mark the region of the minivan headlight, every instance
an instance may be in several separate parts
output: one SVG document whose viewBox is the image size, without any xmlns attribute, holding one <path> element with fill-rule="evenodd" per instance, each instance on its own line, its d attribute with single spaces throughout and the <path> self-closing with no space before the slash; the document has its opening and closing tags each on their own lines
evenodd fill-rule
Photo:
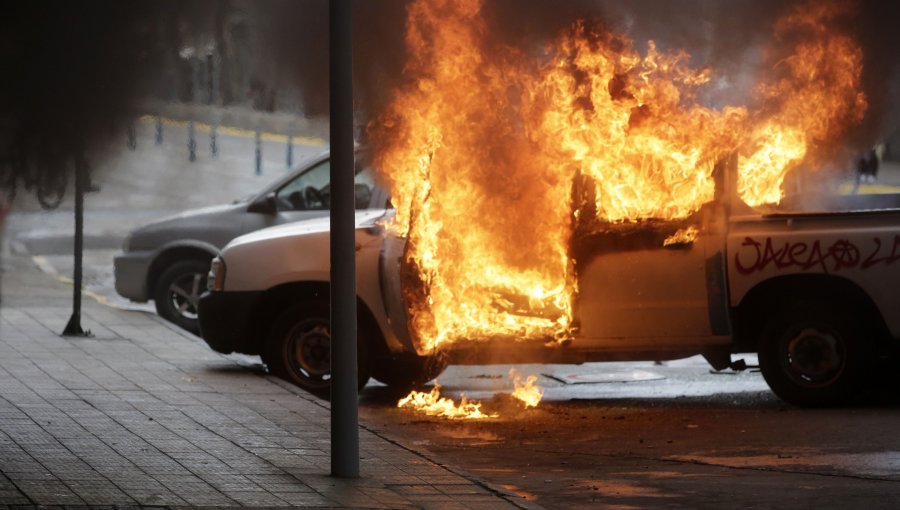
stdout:
<svg viewBox="0 0 900 510">
<path fill-rule="evenodd" d="M 226 267 L 224 262 L 218 255 L 212 260 L 207 279 L 207 290 L 211 292 L 224 290 L 224 284 L 226 271 Z"/>
</svg>

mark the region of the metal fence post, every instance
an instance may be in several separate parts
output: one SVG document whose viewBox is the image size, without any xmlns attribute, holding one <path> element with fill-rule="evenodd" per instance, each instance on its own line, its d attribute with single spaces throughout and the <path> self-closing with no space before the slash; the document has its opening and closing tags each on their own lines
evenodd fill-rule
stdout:
<svg viewBox="0 0 900 510">
<path fill-rule="evenodd" d="M 257 125 L 255 133 L 255 175 L 262 175 L 262 156 L 261 133 L 261 129 L 259 125 Z"/>
<path fill-rule="evenodd" d="M 286 165 L 289 170 L 293 165 L 293 137 L 292 139 L 293 131 L 293 121 L 288 126 L 287 142 Z"/>
<path fill-rule="evenodd" d="M 155 144 L 160 146 L 163 142 L 163 125 L 162 120 L 160 115 L 155 116 Z"/>
<path fill-rule="evenodd" d="M 217 139 L 217 131 L 219 122 L 219 118 L 218 114 L 214 114 L 213 123 L 211 127 L 210 136 L 210 150 L 212 158 L 217 158 L 218 154 Z"/>
<path fill-rule="evenodd" d="M 189 160 L 190 162 L 194 162 L 196 159 L 196 150 L 195 129 L 195 125 L 194 121 L 190 121 L 188 127 L 188 142 L 187 144 Z"/>
<path fill-rule="evenodd" d="M 136 150 L 137 145 L 136 134 L 136 130 L 134 121 L 133 120 L 128 124 L 126 133 L 127 137 L 127 145 L 128 149 L 132 151 Z"/>
</svg>

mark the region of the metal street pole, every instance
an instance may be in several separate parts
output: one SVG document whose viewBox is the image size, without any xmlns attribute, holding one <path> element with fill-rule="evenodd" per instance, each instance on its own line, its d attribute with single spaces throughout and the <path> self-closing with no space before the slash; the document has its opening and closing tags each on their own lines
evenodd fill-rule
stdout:
<svg viewBox="0 0 900 510">
<path fill-rule="evenodd" d="M 331 476 L 346 478 L 359 478 L 358 396 L 357 391 L 357 325 L 356 302 L 355 233 L 352 61 L 352 43 L 351 0 L 330 0 L 330 132 L 331 154 L 331 236 L 330 245 L 331 267 L 331 331 L 332 337 L 331 356 Z"/>
<path fill-rule="evenodd" d="M 83 215 L 85 187 L 88 168 L 83 156 L 79 155 L 75 160 L 75 222 L 74 245 L 73 304 L 73 312 L 61 335 L 66 336 L 73 336 L 82 337 L 91 336 L 90 331 L 85 331 L 81 325 L 83 266 Z"/>
</svg>

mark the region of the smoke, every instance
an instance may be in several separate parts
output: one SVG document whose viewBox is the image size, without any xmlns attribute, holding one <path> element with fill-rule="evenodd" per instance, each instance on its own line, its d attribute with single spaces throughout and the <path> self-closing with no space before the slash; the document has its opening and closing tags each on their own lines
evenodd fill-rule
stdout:
<svg viewBox="0 0 900 510">
<path fill-rule="evenodd" d="M 495 42 L 504 43 L 536 56 L 541 54 L 548 43 L 579 19 L 597 20 L 612 31 L 632 38 L 639 49 L 646 50 L 647 41 L 653 40 L 661 51 L 685 51 L 691 55 L 691 66 L 699 68 L 708 67 L 714 69 L 713 80 L 701 98 L 708 107 L 746 104 L 752 100 L 754 87 L 759 84 L 767 51 L 772 51 L 774 24 L 783 15 L 807 1 L 759 0 L 684 0 L 667 2 L 655 0 L 570 0 L 563 2 L 552 0 L 485 0 L 483 15 Z M 848 135 L 847 144 L 870 143 L 900 128 L 897 121 L 900 105 L 900 60 L 895 57 L 900 45 L 900 31 L 895 30 L 900 20 L 900 4 L 875 0 L 856 0 L 841 28 L 860 43 L 864 53 L 863 86 L 871 108 L 861 126 Z M 405 55 L 403 46 L 405 2 L 398 0 L 384 0 L 377 2 L 358 2 L 356 10 L 356 92 L 360 107 L 368 113 L 380 112 L 388 100 L 390 90 L 400 83 Z"/>
<path fill-rule="evenodd" d="M 222 29 L 221 17 L 228 13 L 235 15 L 234 30 L 255 54 L 249 73 L 272 89 L 295 91 L 306 114 L 327 114 L 328 82 L 327 26 L 328 4 L 327 0 L 192 0 L 188 1 L 160 0 L 55 2 L 48 0 L 20 0 L 4 4 L 6 11 L 0 22 L 0 63 L 5 71 L 0 88 L 0 190 L 46 177 L 64 177 L 75 154 L 83 153 L 110 136 L 122 136 L 141 99 L 168 83 L 173 92 L 166 99 L 185 99 L 190 93 L 177 88 L 171 69 L 179 64 L 178 48 L 214 45 L 221 51 L 239 51 Z M 691 53 L 694 67 L 712 66 L 717 76 L 703 99 L 712 106 L 742 104 L 751 91 L 775 20 L 793 5 L 776 0 L 683 0 L 679 2 L 598 0 L 487 0 L 483 11 L 494 38 L 536 55 L 577 18 L 597 19 L 634 39 L 640 47 L 652 38 L 662 51 L 683 49 Z M 856 15 L 847 21 L 847 28 L 862 45 L 865 57 L 863 74 L 870 110 L 862 125 L 852 135 L 853 143 L 869 143 L 896 130 L 900 103 L 900 61 L 895 56 L 900 44 L 900 4 L 875 0 L 856 0 Z M 354 64 L 357 117 L 361 124 L 378 115 L 390 99 L 390 91 L 403 82 L 406 0 L 356 1 L 354 15 Z M 234 86 L 221 91 L 226 103 L 246 92 Z M 222 68 L 225 75 L 236 71 Z"/>
<path fill-rule="evenodd" d="M 900 22 L 900 3 L 875 0 L 858 1 L 858 15 L 850 20 L 850 29 L 862 47 L 864 56 L 863 73 L 863 86 L 869 101 L 869 111 L 860 128 L 856 141 L 860 143 L 871 143 L 890 136 L 900 130 L 900 60 L 897 56 L 900 51 L 900 31 L 896 30 Z"/>
<path fill-rule="evenodd" d="M 96 141 L 114 132 L 131 110 L 132 101 L 144 83 L 153 64 L 152 52 L 153 12 L 160 7 L 150 2 L 120 2 L 106 1 L 70 2 L 25 1 L 5 4 L 6 11 L 0 22 L 0 64 L 5 71 L 0 87 L 0 189 L 11 190 L 21 185 L 32 188 L 55 187 L 53 182 L 65 178 L 73 158 L 81 154 Z"/>
</svg>

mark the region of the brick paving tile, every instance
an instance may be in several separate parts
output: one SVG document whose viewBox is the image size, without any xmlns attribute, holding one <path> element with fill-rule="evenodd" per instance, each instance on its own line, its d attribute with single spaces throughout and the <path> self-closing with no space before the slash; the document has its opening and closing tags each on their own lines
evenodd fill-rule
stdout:
<svg viewBox="0 0 900 510">
<path fill-rule="evenodd" d="M 234 506 L 235 502 L 224 494 L 206 483 L 167 483 L 166 488 L 179 497 L 187 501 L 189 505 L 230 506 Z"/>
<path fill-rule="evenodd" d="M 127 489 L 128 495 L 132 497 L 139 505 L 154 506 L 171 506 L 188 505 L 186 501 L 180 498 L 170 491 L 162 487 L 158 489 L 132 488 Z"/>
<path fill-rule="evenodd" d="M 229 498 L 245 506 L 263 507 L 270 506 L 285 506 L 289 503 L 272 493 L 261 491 L 225 491 L 224 494 Z"/>
<path fill-rule="evenodd" d="M 272 494 L 284 501 L 290 506 L 307 507 L 339 507 L 337 503 L 315 492 L 273 492 Z"/>
<path fill-rule="evenodd" d="M 224 492 L 262 492 L 268 490 L 272 490 L 272 488 L 268 486 L 264 488 L 257 484 L 248 480 L 240 480 L 244 477 L 235 476 L 233 481 L 228 481 L 227 479 L 213 480 L 206 479 L 207 483 L 209 483 L 218 490 Z"/>
<path fill-rule="evenodd" d="M 471 510 L 492 510 L 503 507 L 507 503 L 498 496 L 490 495 L 484 495 L 482 496 L 458 496 L 454 500 L 464 505 Z"/>
<path fill-rule="evenodd" d="M 16 483 L 18 489 L 29 499 L 40 505 L 74 505 L 86 503 L 61 481 L 57 480 L 23 480 Z"/>
<path fill-rule="evenodd" d="M 58 480 L 53 474 L 45 470 L 40 471 L 29 471 L 21 472 L 11 471 L 3 473 L 14 482 L 25 481 Z"/>
<path fill-rule="evenodd" d="M 66 485 L 83 500 L 93 505 L 122 505 L 135 504 L 134 500 L 109 481 L 105 480 L 67 480 Z"/>
<path fill-rule="evenodd" d="M 429 507 L 432 505 L 444 504 L 455 501 L 452 497 L 446 495 L 424 494 L 419 494 L 415 495 L 410 495 L 409 500 L 413 503 L 425 507 Z"/>
<path fill-rule="evenodd" d="M 452 495 L 462 495 L 483 494 L 484 490 L 480 487 L 474 486 L 470 483 L 464 484 L 436 484 L 432 487 L 443 494 Z"/>
<path fill-rule="evenodd" d="M 1 501 L 8 505 L 26 505 L 30 503 L 30 500 L 23 494 L 16 489 L 4 489 L 0 491 L 0 501 Z"/>
<path fill-rule="evenodd" d="M 416 503 L 424 510 L 468 510 L 471 508 L 457 501 L 450 500 L 452 501 L 422 501 Z"/>
</svg>

